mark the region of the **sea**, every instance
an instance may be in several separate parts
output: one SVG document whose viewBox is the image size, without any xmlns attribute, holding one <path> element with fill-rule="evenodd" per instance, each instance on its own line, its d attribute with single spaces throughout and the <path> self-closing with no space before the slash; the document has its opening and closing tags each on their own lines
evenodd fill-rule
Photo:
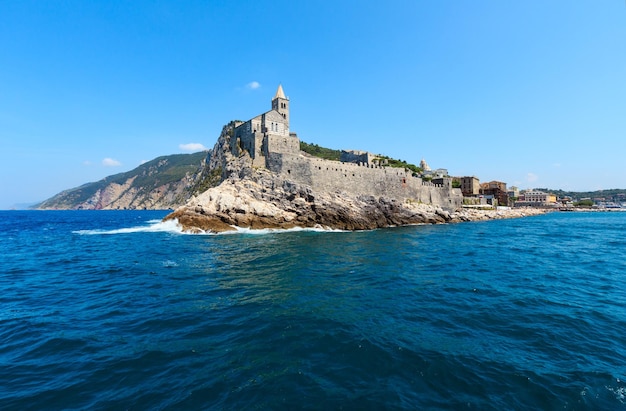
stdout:
<svg viewBox="0 0 626 411">
<path fill-rule="evenodd" d="M 626 410 L 626 212 L 558 212 L 526 218 L 441 225 L 422 225 L 353 232 L 323 230 L 245 231 L 216 235 L 182 234 L 174 222 L 160 222 L 168 211 L 1 211 L 0 220 L 0 410 Z"/>
</svg>

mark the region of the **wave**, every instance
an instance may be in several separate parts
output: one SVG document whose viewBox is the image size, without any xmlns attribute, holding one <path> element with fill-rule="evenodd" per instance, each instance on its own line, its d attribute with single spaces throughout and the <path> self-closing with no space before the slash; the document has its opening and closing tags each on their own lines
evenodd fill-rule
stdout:
<svg viewBox="0 0 626 411">
<path fill-rule="evenodd" d="M 125 234 L 155 232 L 163 232 L 181 234 L 206 235 L 234 235 L 238 234 L 251 235 L 262 235 L 279 233 L 298 232 L 321 232 L 325 233 L 336 232 L 347 232 L 349 231 L 320 226 L 312 227 L 274 228 L 254 229 L 247 227 L 230 226 L 235 230 L 217 233 L 209 232 L 192 233 L 184 232 L 181 226 L 176 219 L 164 221 L 156 219 L 147 221 L 148 225 L 141 226 L 106 230 L 102 229 L 77 230 L 72 232 L 75 234 L 84 235 L 106 235 Z"/>
<path fill-rule="evenodd" d="M 183 234 L 182 227 L 179 225 L 177 220 L 169 220 L 165 221 L 157 220 L 149 220 L 149 225 L 143 226 L 106 230 L 102 229 L 80 230 L 73 231 L 73 233 L 81 235 L 103 235 L 126 234 L 138 233 L 155 232 L 165 232 Z"/>
<path fill-rule="evenodd" d="M 321 232 L 325 233 L 334 232 L 348 232 L 348 231 L 319 226 L 313 227 L 295 227 L 286 229 L 284 228 L 276 228 L 254 229 L 235 226 L 231 226 L 236 230 L 219 233 L 219 235 L 247 234 L 254 235 L 262 235 L 279 233 L 300 232 Z"/>
</svg>

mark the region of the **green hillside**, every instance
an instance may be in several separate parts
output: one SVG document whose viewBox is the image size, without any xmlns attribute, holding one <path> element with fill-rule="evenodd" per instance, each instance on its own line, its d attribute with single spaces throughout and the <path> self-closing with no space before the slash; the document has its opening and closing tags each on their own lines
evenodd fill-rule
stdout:
<svg viewBox="0 0 626 411">
<path fill-rule="evenodd" d="M 325 148 L 315 144 L 311 144 L 301 141 L 300 142 L 300 149 L 305 152 L 321 159 L 340 161 L 341 150 Z M 387 164 L 391 167 L 410 169 L 413 173 L 418 174 L 422 172 L 422 169 L 415 165 L 406 162 L 406 161 L 394 159 L 384 155 L 375 155 L 380 159 L 387 160 Z"/>
<path fill-rule="evenodd" d="M 536 190 L 547 192 L 555 194 L 558 198 L 566 197 L 570 197 L 574 199 L 578 199 L 589 198 L 593 199 L 596 198 L 604 198 L 608 201 L 624 201 L 626 198 L 626 189 L 611 189 L 591 191 L 581 192 L 570 191 L 566 191 L 559 189 L 540 188 L 536 188 Z"/>
<path fill-rule="evenodd" d="M 207 151 L 190 154 L 178 154 L 158 157 L 141 165 L 130 171 L 120 173 L 106 177 L 96 182 L 87 183 L 78 187 L 66 190 L 35 206 L 34 208 L 56 207 L 62 205 L 78 204 L 88 200 L 99 190 L 103 189 L 111 183 L 123 184 L 132 177 L 136 177 L 130 187 L 135 187 L 146 193 L 163 185 L 179 181 L 189 173 L 194 173 L 198 170 L 203 159 L 207 158 Z"/>
</svg>

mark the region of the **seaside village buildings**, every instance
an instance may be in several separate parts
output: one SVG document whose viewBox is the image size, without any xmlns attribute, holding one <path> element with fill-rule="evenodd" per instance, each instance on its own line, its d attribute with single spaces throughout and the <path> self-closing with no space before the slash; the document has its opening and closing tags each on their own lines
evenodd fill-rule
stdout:
<svg viewBox="0 0 626 411">
<path fill-rule="evenodd" d="M 420 162 L 421 174 L 416 175 L 408 169 L 387 167 L 388 161 L 366 151 L 342 151 L 340 161 L 325 160 L 303 154 L 300 150 L 300 141 L 296 133 L 290 132 L 290 101 L 280 84 L 271 103 L 271 109 L 244 122 L 238 121 L 234 123 L 233 137 L 230 149 L 235 156 L 246 152 L 250 155 L 254 167 L 266 168 L 273 172 L 285 174 L 292 180 L 310 185 L 314 189 L 335 191 L 339 190 L 354 194 L 388 195 L 398 198 L 407 198 L 452 209 L 461 207 L 512 206 L 554 207 L 558 204 L 555 195 L 531 189 L 521 193 L 514 187 L 508 190 L 505 182 L 493 181 L 481 184 L 476 176 L 450 177 L 446 169 L 431 170 L 425 160 Z"/>
<path fill-rule="evenodd" d="M 460 177 L 460 185 L 464 198 L 464 206 L 483 206 L 487 205 L 494 206 L 540 207 L 555 207 L 561 204 L 557 201 L 557 197 L 553 194 L 531 189 L 520 193 L 517 187 L 512 187 L 508 190 L 505 182 L 493 181 L 486 183 L 480 183 L 478 177 Z"/>
</svg>

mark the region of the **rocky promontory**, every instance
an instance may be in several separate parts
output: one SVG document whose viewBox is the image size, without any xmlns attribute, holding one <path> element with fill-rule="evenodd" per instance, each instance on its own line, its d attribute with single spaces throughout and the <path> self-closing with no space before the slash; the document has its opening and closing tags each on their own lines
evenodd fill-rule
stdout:
<svg viewBox="0 0 626 411">
<path fill-rule="evenodd" d="M 169 214 L 165 219 L 176 219 L 185 232 L 220 232 L 236 230 L 236 227 L 246 227 L 251 229 L 309 227 L 329 228 L 343 230 L 365 230 L 395 226 L 422 224 L 435 224 L 523 217 L 533 215 L 542 214 L 546 210 L 534 209 L 483 210 L 463 209 L 452 212 L 430 205 L 414 203 L 401 203 L 394 199 L 369 196 L 350 197 L 335 193 L 314 193 L 308 188 L 284 181 L 277 187 L 271 179 L 260 179 L 260 181 L 227 181 L 221 185 L 211 189 L 195 198 L 186 205 Z"/>
<path fill-rule="evenodd" d="M 176 219 L 185 232 L 225 232 L 241 227 L 254 229 L 277 228 L 287 229 L 297 227 L 309 228 L 316 227 L 344 230 L 366 230 L 394 226 L 421 224 L 434 224 L 518 217 L 541 213 L 540 210 L 451 210 L 407 198 L 400 198 L 350 193 L 339 190 L 330 191 L 314 190 L 311 185 L 296 181 L 287 174 L 273 172 L 263 167 L 254 167 L 250 156 L 245 150 L 234 156 L 229 128 L 225 127 L 213 150 L 208 166 L 210 173 L 220 172 L 222 180 L 219 184 L 192 198 L 183 206 L 166 216 L 165 220 Z"/>
</svg>

